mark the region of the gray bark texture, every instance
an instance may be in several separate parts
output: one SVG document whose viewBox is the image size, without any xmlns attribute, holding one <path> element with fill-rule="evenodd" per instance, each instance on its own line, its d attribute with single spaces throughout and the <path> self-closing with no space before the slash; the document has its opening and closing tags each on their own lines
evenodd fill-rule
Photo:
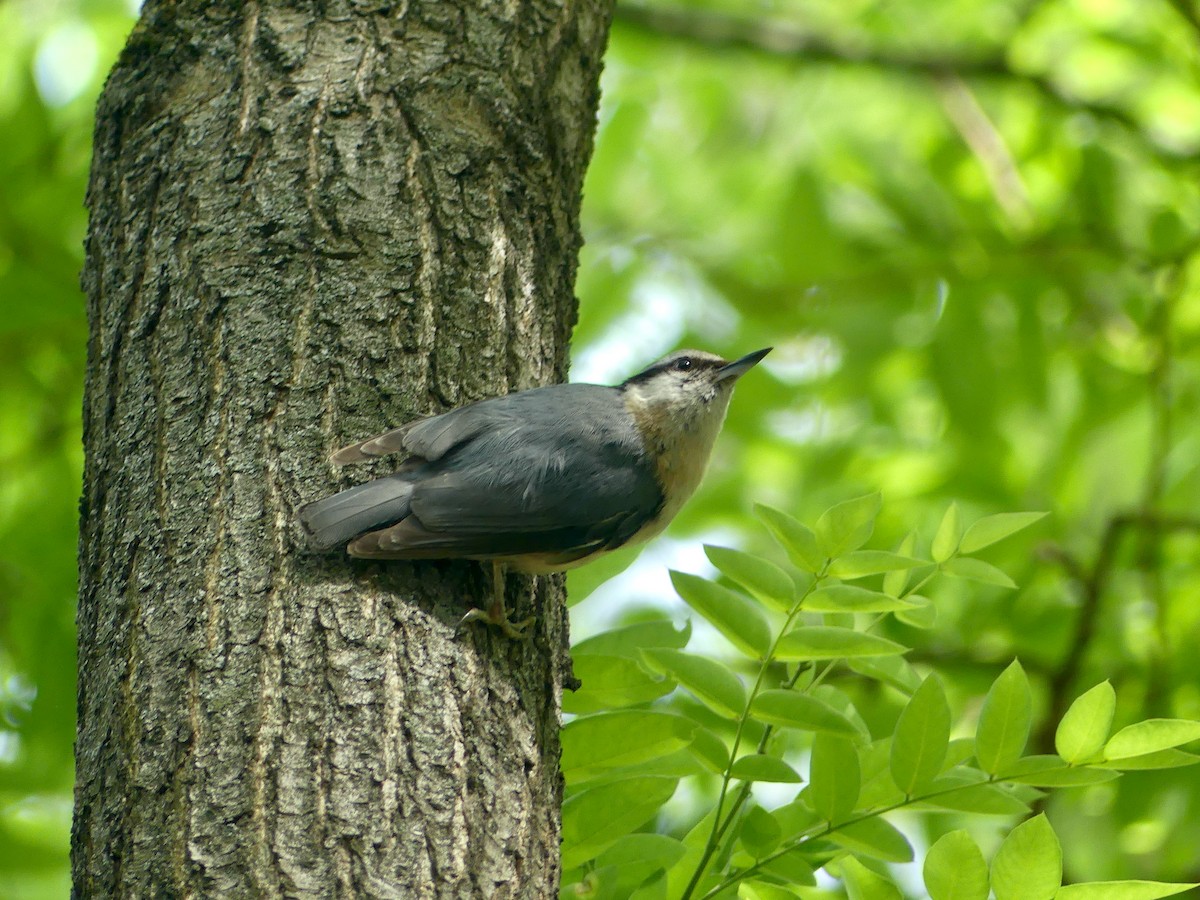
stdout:
<svg viewBox="0 0 1200 900">
<path fill-rule="evenodd" d="M 465 402 L 562 379 L 573 318 L 581 185 L 592 142 L 601 58 L 611 13 L 609 0 L 416 1 L 149 0 L 98 104 L 85 278 L 91 331 L 84 414 L 86 463 L 81 525 L 77 785 L 72 850 L 76 897 L 554 897 L 559 882 L 559 701 L 570 674 L 561 580 L 509 578 L 509 607 L 540 616 L 531 642 L 513 642 L 475 626 L 456 637 L 457 619 L 489 596 L 490 574 L 469 563 L 373 564 L 305 553 L 294 513 L 301 504 L 373 473 L 331 469 L 326 454 L 341 444 Z"/>
</svg>

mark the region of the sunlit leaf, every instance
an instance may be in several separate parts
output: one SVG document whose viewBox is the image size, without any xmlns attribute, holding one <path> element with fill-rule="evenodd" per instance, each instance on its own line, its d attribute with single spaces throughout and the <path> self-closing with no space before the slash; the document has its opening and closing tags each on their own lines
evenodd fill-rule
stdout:
<svg viewBox="0 0 1200 900">
<path fill-rule="evenodd" d="M 678 781 L 673 778 L 649 777 L 634 777 L 589 789 L 568 798 L 562 806 L 562 863 L 565 869 L 576 866 L 592 858 L 657 814 L 658 810 L 674 793 Z"/>
<path fill-rule="evenodd" d="M 778 660 L 789 661 L 865 657 L 907 653 L 907 648 L 893 641 L 870 634 L 846 628 L 826 626 L 801 626 L 782 636 L 777 644 L 775 656 Z"/>
<path fill-rule="evenodd" d="M 729 750 L 724 741 L 715 732 L 703 727 L 699 727 L 693 736 L 692 741 L 687 749 L 705 768 L 714 773 L 723 775 L 729 764 Z"/>
<path fill-rule="evenodd" d="M 831 822 L 839 822 L 844 819 L 854 810 L 860 792 L 861 778 L 858 755 L 854 744 L 846 738 L 835 734 L 819 733 L 814 738 L 810 764 L 810 782 L 807 792 L 810 802 L 819 815 Z"/>
<path fill-rule="evenodd" d="M 942 567 L 942 571 L 949 575 L 992 585 L 1015 589 L 1016 585 L 1009 576 L 994 566 L 981 560 L 969 557 L 959 556 L 948 560 Z"/>
<path fill-rule="evenodd" d="M 848 668 L 867 677 L 891 686 L 910 696 L 920 685 L 921 679 L 912 666 L 901 655 L 868 657 L 853 658 L 847 661 Z"/>
<path fill-rule="evenodd" d="M 697 612 L 713 625 L 738 648 L 754 658 L 761 658 L 766 655 L 770 642 L 770 630 L 761 612 L 750 600 L 737 593 L 698 576 L 672 570 L 670 576 L 677 593 Z"/>
<path fill-rule="evenodd" d="M 1120 730 L 1105 744 L 1103 753 L 1106 760 L 1116 760 L 1148 754 L 1182 745 L 1200 739 L 1200 721 L 1177 719 L 1156 718 L 1135 723 Z"/>
<path fill-rule="evenodd" d="M 957 551 L 962 534 L 961 517 L 957 503 L 951 503 L 944 515 L 932 542 L 930 552 L 933 560 L 939 564 L 947 560 Z"/>
<path fill-rule="evenodd" d="M 795 900 L 800 895 L 785 887 L 768 882 L 750 879 L 738 882 L 738 900 Z"/>
<path fill-rule="evenodd" d="M 991 884 L 996 900 L 1052 900 L 1061 886 L 1062 878 L 1062 854 L 1058 839 L 1044 814 L 1017 825 L 1007 836 L 993 858 L 991 868 Z"/>
<path fill-rule="evenodd" d="M 1197 764 L 1200 760 L 1200 755 L 1195 754 L 1175 749 L 1166 749 L 1142 755 L 1128 757 L 1112 761 L 1101 761 L 1094 763 L 1095 766 L 1117 770 L 1148 770 L 1178 768 Z"/>
<path fill-rule="evenodd" d="M 742 586 L 761 601 L 781 611 L 790 611 L 795 599 L 795 583 L 789 575 L 770 561 L 739 550 L 705 544 L 705 553 L 711 563 L 725 575 Z"/>
<path fill-rule="evenodd" d="M 903 895 L 893 882 L 884 876 L 868 868 L 853 856 L 846 856 L 840 863 L 841 872 L 850 900 L 902 900 Z"/>
<path fill-rule="evenodd" d="M 1170 883 L 1132 880 L 1128 881 L 1094 882 L 1068 885 L 1062 886 L 1055 896 L 1055 900 L 1158 900 L 1158 898 L 1173 896 L 1198 887 L 1200 883 Z"/>
<path fill-rule="evenodd" d="M 874 527 L 874 522 L 881 505 L 881 494 L 874 493 L 837 504 L 823 513 L 818 520 L 815 529 L 818 545 L 825 556 L 835 558 L 861 547 L 870 537 Z"/>
<path fill-rule="evenodd" d="M 713 659 L 669 649 L 650 649 L 643 651 L 643 657 L 651 668 L 669 676 L 687 689 L 702 702 L 719 715 L 735 718 L 744 710 L 746 703 L 746 693 L 740 680 L 730 669 Z"/>
<path fill-rule="evenodd" d="M 767 855 L 778 846 L 782 833 L 780 825 L 770 813 L 756 805 L 751 807 L 743 817 L 739 834 L 739 841 L 753 857 L 760 858 Z"/>
<path fill-rule="evenodd" d="M 880 592 L 849 585 L 837 584 L 815 590 L 804 600 L 803 609 L 812 612 L 888 612 L 916 608 L 919 604 L 906 599 L 902 600 Z"/>
<path fill-rule="evenodd" d="M 818 545 L 815 533 L 805 525 L 786 513 L 761 504 L 756 504 L 755 511 L 797 567 L 811 573 L 819 573 L 824 566 L 827 558 Z"/>
<path fill-rule="evenodd" d="M 563 711 L 576 714 L 594 712 L 648 702 L 669 693 L 674 689 L 674 682 L 668 679 L 651 676 L 632 660 L 623 656 L 609 656 L 594 654 L 584 654 L 573 657 L 573 672 L 582 683 L 581 690 L 563 693 Z"/>
<path fill-rule="evenodd" d="M 780 783 L 799 783 L 803 780 L 792 767 L 777 757 L 756 753 L 743 756 L 736 760 L 731 769 L 731 777 L 742 781 Z"/>
<path fill-rule="evenodd" d="M 909 570 L 898 569 L 884 573 L 883 584 L 883 591 L 889 595 L 897 597 L 902 595 L 908 583 L 909 575 Z M 909 532 L 895 550 L 896 555 L 903 557 L 914 557 L 916 545 L 916 532 Z"/>
<path fill-rule="evenodd" d="M 944 835 L 930 847 L 923 865 L 923 879 L 931 900 L 987 900 L 989 893 L 989 878 L 988 867 L 978 846 L 966 831 L 958 830 Z"/>
<path fill-rule="evenodd" d="M 897 721 L 891 748 L 890 768 L 894 783 L 907 797 L 919 794 L 938 774 L 946 755 L 950 730 L 950 710 L 939 679 L 931 674 L 912 696 Z"/>
<path fill-rule="evenodd" d="M 899 863 L 910 862 L 913 858 L 913 848 L 901 832 L 882 817 L 874 816 L 839 827 L 828 836 L 835 843 L 862 855 L 889 862 Z"/>
<path fill-rule="evenodd" d="M 1019 662 L 1014 660 L 996 679 L 985 698 L 976 731 L 976 757 L 982 769 L 992 775 L 1001 774 L 1020 758 L 1028 738 L 1032 721 L 1032 699 L 1027 677 Z"/>
<path fill-rule="evenodd" d="M 829 574 L 834 577 L 849 580 L 900 570 L 905 570 L 929 564 L 929 562 L 884 551 L 870 550 L 859 550 L 846 553 L 834 560 L 829 569 Z"/>
<path fill-rule="evenodd" d="M 911 594 L 904 598 L 914 605 L 907 609 L 896 611 L 896 620 L 916 628 L 927 629 L 934 627 L 937 621 L 937 607 L 927 598 L 915 594 Z"/>
<path fill-rule="evenodd" d="M 769 724 L 811 731 L 847 735 L 858 734 L 856 727 L 841 713 L 819 700 L 792 690 L 768 690 L 760 693 L 751 704 L 751 713 L 756 720 Z"/>
<path fill-rule="evenodd" d="M 1043 512 L 1016 512 L 999 514 L 985 517 L 973 523 L 965 531 L 959 545 L 960 552 L 970 554 L 1002 540 L 1044 518 L 1049 513 Z"/>
<path fill-rule="evenodd" d="M 597 867 L 613 866 L 620 874 L 622 883 L 637 884 L 658 870 L 669 868 L 682 857 L 685 851 L 681 842 L 667 835 L 648 833 L 638 833 L 622 836 L 595 859 Z"/>
<path fill-rule="evenodd" d="M 1056 730 L 1055 747 L 1059 755 L 1068 762 L 1073 764 L 1099 757 L 1110 733 L 1116 702 L 1115 692 L 1107 680 L 1092 688 L 1076 699 L 1063 717 Z"/>
<path fill-rule="evenodd" d="M 695 723 L 683 717 L 663 712 L 644 710 L 624 710 L 581 717 L 565 725 L 561 733 L 562 752 L 561 767 L 569 782 L 584 780 L 610 768 L 640 763 L 675 751 L 689 745 L 697 729 Z"/>
<path fill-rule="evenodd" d="M 687 645 L 691 635 L 691 624 L 686 622 L 682 629 L 676 629 L 671 619 L 664 618 L 637 623 L 600 633 L 571 646 L 572 657 L 590 654 L 605 655 L 619 655 L 638 660 L 641 648 L 662 647 L 678 649 Z"/>
</svg>

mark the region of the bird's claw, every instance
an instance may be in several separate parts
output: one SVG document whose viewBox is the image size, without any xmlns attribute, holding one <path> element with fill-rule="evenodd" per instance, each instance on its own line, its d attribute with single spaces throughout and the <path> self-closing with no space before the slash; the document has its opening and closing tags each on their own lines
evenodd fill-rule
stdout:
<svg viewBox="0 0 1200 900">
<path fill-rule="evenodd" d="M 460 621 L 457 630 L 462 632 L 469 622 L 481 621 L 500 630 L 504 635 L 513 640 L 528 640 L 531 636 L 530 627 L 536 620 L 536 616 L 531 616 L 519 622 L 515 623 L 509 620 L 506 610 L 485 610 L 474 608 L 465 614 Z"/>
</svg>

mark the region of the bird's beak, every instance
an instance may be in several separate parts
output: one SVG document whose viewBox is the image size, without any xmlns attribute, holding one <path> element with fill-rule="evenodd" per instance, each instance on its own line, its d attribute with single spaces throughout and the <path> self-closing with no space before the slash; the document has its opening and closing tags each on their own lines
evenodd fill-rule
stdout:
<svg viewBox="0 0 1200 900">
<path fill-rule="evenodd" d="M 773 348 L 769 347 L 751 353 L 729 363 L 717 370 L 717 382 L 734 381 L 751 369 L 767 355 Z"/>
</svg>

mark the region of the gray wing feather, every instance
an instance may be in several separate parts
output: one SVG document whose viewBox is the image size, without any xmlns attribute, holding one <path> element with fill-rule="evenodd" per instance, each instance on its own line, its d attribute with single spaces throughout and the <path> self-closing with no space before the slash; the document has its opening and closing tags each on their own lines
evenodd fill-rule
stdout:
<svg viewBox="0 0 1200 900">
<path fill-rule="evenodd" d="M 351 448 L 368 457 L 401 450 L 415 457 L 405 478 L 413 485 L 405 519 L 380 520 L 368 527 L 392 526 L 357 539 L 350 549 L 354 555 L 385 557 L 482 557 L 542 553 L 578 554 L 623 543 L 660 509 L 663 499 L 654 471 L 618 389 L 592 385 L 559 385 L 488 400 L 433 418 L 421 420 Z"/>
</svg>

